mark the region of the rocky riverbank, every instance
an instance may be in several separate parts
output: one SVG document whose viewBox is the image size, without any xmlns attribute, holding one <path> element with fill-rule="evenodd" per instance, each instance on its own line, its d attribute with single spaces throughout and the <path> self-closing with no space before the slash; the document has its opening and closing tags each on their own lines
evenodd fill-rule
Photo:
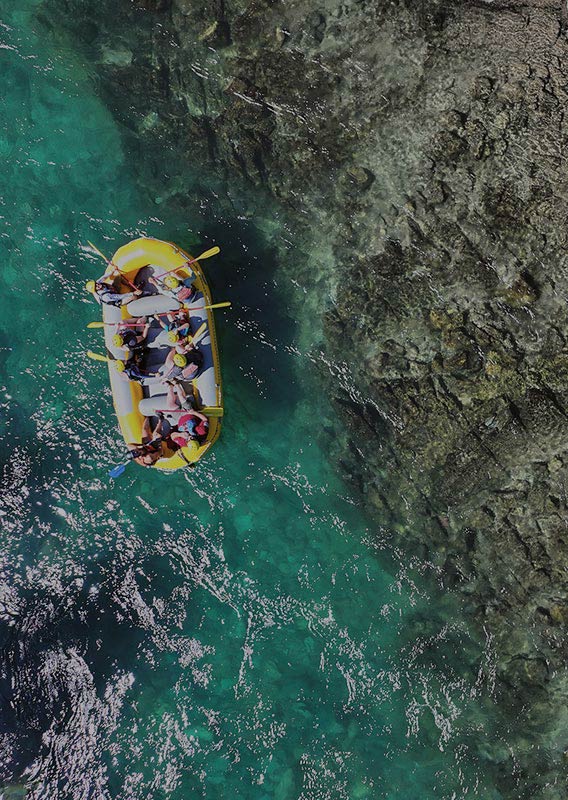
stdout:
<svg viewBox="0 0 568 800">
<path fill-rule="evenodd" d="M 400 533 L 443 569 L 447 580 L 471 597 L 470 611 L 495 640 L 502 699 L 517 717 L 518 786 L 506 797 L 562 797 L 565 791 L 568 736 L 563 725 L 565 712 L 568 603 L 567 479 L 568 475 L 568 261 L 565 253 L 568 194 L 564 148 L 567 142 L 568 44 L 564 4 L 559 0 L 373 3 L 368 0 L 272 1 L 268 0 L 47 0 L 42 17 L 81 41 L 97 64 L 106 100 L 141 153 L 140 168 L 157 201 L 185 202 L 184 167 L 201 165 L 237 190 L 229 193 L 237 213 L 255 214 L 261 226 L 277 207 L 292 227 L 297 251 L 308 252 L 297 278 L 328 301 L 324 318 L 326 360 L 334 365 L 328 382 L 339 412 L 351 421 L 340 454 L 345 473 L 359 485 L 369 507 L 388 514 Z M 489 754 L 505 777 L 510 781 L 511 755 Z M 159 165 L 172 165 L 166 186 Z M 284 265 L 291 252 L 278 240 Z"/>
</svg>

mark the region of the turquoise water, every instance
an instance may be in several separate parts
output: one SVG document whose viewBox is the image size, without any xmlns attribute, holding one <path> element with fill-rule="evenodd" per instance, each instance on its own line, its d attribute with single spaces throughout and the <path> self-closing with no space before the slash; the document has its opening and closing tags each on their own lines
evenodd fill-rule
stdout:
<svg viewBox="0 0 568 800">
<path fill-rule="evenodd" d="M 133 179 L 128 156 L 111 116 L 96 96 L 93 76 L 75 53 L 52 41 L 35 18 L 38 0 L 0 1 L 0 58 L 2 82 L 0 249 L 1 257 L 2 548 L 0 558 L 0 782 L 25 786 L 31 798 L 303 798 L 422 798 L 499 798 L 483 755 L 504 747 L 493 727 L 494 658 L 490 641 L 479 644 L 470 633 L 457 599 L 437 587 L 435 569 L 390 548 L 388 531 L 365 517 L 324 451 L 339 422 L 322 392 L 305 353 L 318 351 L 318 324 L 293 317 L 301 306 L 293 285 L 267 263 L 270 244 L 246 222 L 224 218 L 210 197 L 207 207 L 196 197 L 188 214 L 156 203 Z M 206 266 L 216 300 L 232 299 L 236 308 L 217 317 L 228 410 L 223 434 L 210 457 L 191 473 L 168 476 L 130 467 L 119 482 L 108 481 L 107 467 L 121 460 L 122 450 L 107 385 L 106 369 L 84 357 L 86 349 L 101 347 L 99 332 L 84 327 L 99 314 L 81 288 L 102 266 L 78 248 L 89 238 L 109 253 L 133 236 L 144 233 L 175 241 L 191 250 L 214 243 L 199 236 L 205 227 L 224 253 Z"/>
</svg>

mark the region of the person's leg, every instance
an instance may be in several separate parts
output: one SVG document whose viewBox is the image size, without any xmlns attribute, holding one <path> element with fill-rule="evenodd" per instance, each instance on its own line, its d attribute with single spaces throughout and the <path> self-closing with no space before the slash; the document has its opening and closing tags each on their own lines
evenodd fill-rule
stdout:
<svg viewBox="0 0 568 800">
<path fill-rule="evenodd" d="M 179 389 L 177 395 L 180 406 L 180 408 L 189 410 L 193 409 L 193 398 L 190 396 L 188 396 L 184 388 L 181 384 L 176 384 L 176 388 Z"/>
<path fill-rule="evenodd" d="M 198 364 L 191 363 L 183 370 L 182 375 L 183 380 L 192 380 L 196 375 L 199 369 Z"/>
<path fill-rule="evenodd" d="M 173 362 L 175 353 L 175 348 L 172 348 L 168 354 L 165 361 L 163 366 L 160 371 L 161 371 L 163 375 L 167 375 L 171 370 L 173 366 Z"/>
<path fill-rule="evenodd" d="M 185 390 L 181 384 L 176 383 L 174 387 L 175 389 L 180 408 L 183 408 L 187 397 Z"/>
<path fill-rule="evenodd" d="M 173 386 L 169 384 L 167 393 L 165 409 L 168 410 L 178 410 L 179 408 L 177 401 L 176 393 Z"/>
</svg>

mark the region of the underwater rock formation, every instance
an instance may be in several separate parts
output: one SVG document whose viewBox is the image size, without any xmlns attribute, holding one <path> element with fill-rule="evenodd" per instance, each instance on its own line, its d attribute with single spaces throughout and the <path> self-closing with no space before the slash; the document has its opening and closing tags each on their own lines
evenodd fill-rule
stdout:
<svg viewBox="0 0 568 800">
<path fill-rule="evenodd" d="M 379 509 L 471 599 L 471 612 L 495 639 L 503 698 L 514 710 L 530 704 L 523 717 L 527 777 L 517 796 L 555 796 L 547 769 L 565 776 L 568 739 L 558 712 L 566 690 L 568 455 L 568 258 L 565 251 L 568 192 L 564 147 L 568 140 L 568 36 L 565 4 L 558 0 L 485 0 L 376 3 L 372 0 L 136 0 L 48 0 L 44 14 L 73 31 L 97 60 L 105 99 L 144 152 L 146 165 L 164 158 L 173 166 L 168 187 L 146 166 L 145 184 L 154 182 L 156 195 L 184 196 L 183 165 L 199 163 L 225 180 L 249 182 L 258 191 L 247 196 L 248 212 L 260 214 L 266 193 L 287 212 L 300 247 L 321 252 L 308 260 L 298 279 L 310 283 L 312 270 L 326 275 L 318 290 L 333 296 L 324 320 L 328 360 L 349 360 L 350 378 L 340 369 L 328 386 L 351 427 L 340 456 L 346 473 L 359 485 L 370 508 Z M 546 757 L 539 755 L 539 733 L 549 726 Z"/>
</svg>

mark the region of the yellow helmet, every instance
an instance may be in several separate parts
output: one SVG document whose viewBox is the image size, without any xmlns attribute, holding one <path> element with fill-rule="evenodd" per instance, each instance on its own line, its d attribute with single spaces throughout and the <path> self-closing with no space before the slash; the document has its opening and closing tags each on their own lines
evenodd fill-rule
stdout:
<svg viewBox="0 0 568 800">
<path fill-rule="evenodd" d="M 176 353 L 173 360 L 175 365 L 179 367 L 185 367 L 187 363 L 187 359 L 185 355 L 177 353 Z"/>
<path fill-rule="evenodd" d="M 96 288 L 96 284 L 94 280 L 88 280 L 85 285 L 85 289 L 87 292 L 94 293 Z"/>
<path fill-rule="evenodd" d="M 168 339 L 171 343 L 175 343 L 179 341 L 180 337 L 177 331 L 170 331 L 168 334 Z"/>
<path fill-rule="evenodd" d="M 126 364 L 124 361 L 120 360 L 115 360 L 114 364 L 116 371 L 120 373 L 124 372 L 125 368 L 126 368 Z"/>
<path fill-rule="evenodd" d="M 186 455 L 195 454 L 199 451 L 200 446 L 197 440 L 192 440 L 188 441 L 186 445 L 184 445 L 184 450 L 189 450 L 189 453 L 186 453 Z"/>
<path fill-rule="evenodd" d="M 123 339 L 122 335 L 117 333 L 118 334 L 113 335 L 112 340 L 112 344 L 116 347 L 122 347 L 124 343 L 124 339 Z"/>
<path fill-rule="evenodd" d="M 167 275 L 164 279 L 164 283 L 168 288 L 173 289 L 177 288 L 179 286 L 180 282 L 174 275 Z"/>
</svg>

